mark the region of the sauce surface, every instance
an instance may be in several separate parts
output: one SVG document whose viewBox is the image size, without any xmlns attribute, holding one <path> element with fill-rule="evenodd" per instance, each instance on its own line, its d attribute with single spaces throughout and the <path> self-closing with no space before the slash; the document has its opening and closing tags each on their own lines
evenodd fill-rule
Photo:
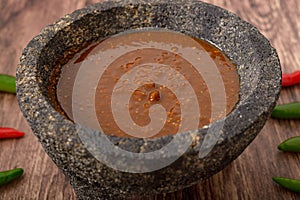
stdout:
<svg viewBox="0 0 300 200">
<path fill-rule="evenodd" d="M 232 111 L 239 99 L 239 79 L 235 65 L 218 49 L 204 40 L 197 39 L 175 32 L 159 29 L 142 30 L 126 32 L 105 39 L 89 46 L 77 54 L 62 67 L 56 93 L 58 101 L 65 114 L 72 120 L 90 128 L 102 130 L 106 134 L 124 137 L 132 137 L 131 132 L 137 137 L 157 137 L 174 134 L 200 128 L 224 117 Z"/>
</svg>

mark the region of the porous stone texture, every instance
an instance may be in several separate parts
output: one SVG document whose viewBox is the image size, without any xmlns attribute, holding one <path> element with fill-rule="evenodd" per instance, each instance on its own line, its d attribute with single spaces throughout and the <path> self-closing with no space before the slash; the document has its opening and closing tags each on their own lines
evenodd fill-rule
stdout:
<svg viewBox="0 0 300 200">
<path fill-rule="evenodd" d="M 211 176 L 221 170 L 232 161 L 237 158 L 260 131 L 268 118 L 279 95 L 281 80 L 281 72 L 279 60 L 275 50 L 270 45 L 267 39 L 254 27 L 237 16 L 221 8 L 198 1 L 186 0 L 140 0 L 136 1 L 109 1 L 93 5 L 65 16 L 53 24 L 47 27 L 29 43 L 23 52 L 17 70 L 17 95 L 20 107 L 25 117 L 47 153 L 69 179 L 79 199 L 124 199 L 134 195 L 144 195 L 171 192 L 197 183 Z M 208 129 L 214 126 L 218 127 L 218 121 L 208 127 L 193 131 L 196 136 L 193 143 L 177 161 L 166 167 L 156 171 L 145 173 L 131 173 L 115 170 L 98 161 L 85 147 L 79 137 L 79 131 L 76 125 L 58 112 L 54 107 L 49 92 L 49 78 L 59 60 L 66 59 L 72 54 L 86 45 L 123 31 L 142 27 L 154 27 L 165 28 L 183 33 L 198 38 L 202 38 L 213 43 L 219 48 L 236 64 L 240 80 L 240 99 L 234 110 L 222 121 L 221 129 L 212 129 L 218 131 L 218 140 L 206 157 L 199 157 L 199 150 L 207 133 Z M 166 136 L 155 139 L 125 139 L 109 136 L 113 142 L 123 148 L 134 152 L 147 151 L 158 148 L 171 141 L 173 136 Z M 209 144 L 203 148 L 211 149 Z"/>
</svg>

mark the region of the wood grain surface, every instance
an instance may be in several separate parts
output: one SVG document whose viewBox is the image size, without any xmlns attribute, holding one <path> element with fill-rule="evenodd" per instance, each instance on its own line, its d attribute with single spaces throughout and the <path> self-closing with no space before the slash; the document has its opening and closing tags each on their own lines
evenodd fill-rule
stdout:
<svg viewBox="0 0 300 200">
<path fill-rule="evenodd" d="M 174 193 L 138 199 L 168 199 L 172 200 L 189 199 L 205 199 L 209 200 L 224 199 L 300 199 L 300 195 L 285 190 L 273 183 L 271 179 L 272 176 L 280 176 L 300 179 L 300 154 L 284 153 L 278 151 L 277 146 L 280 142 L 292 136 L 300 135 L 300 126 L 298 120 L 278 120 L 270 119 L 253 143 L 246 149 L 242 155 L 222 171 L 198 185 Z M 0 126 L 14 127 L 26 132 L 26 137 L 18 140 L 0 140 L 0 171 L 18 167 L 24 168 L 26 174 L 19 180 L 0 188 L 0 200 L 21 199 L 77 199 L 70 185 L 64 176 L 45 153 L 37 139 L 33 134 L 19 109 L 16 97 L 10 94 L 0 93 Z M 64 15 L 84 6 L 98 1 L 95 0 L 53 0 L 49 1 L 31 0 L 0 0 L 0 73 L 15 74 L 19 56 L 26 45 L 41 29 Z M 282 64 L 283 72 L 291 72 L 300 68 L 300 1 L 296 0 L 242 0 L 207 0 L 205 1 L 227 9 L 235 13 L 245 20 L 256 26 L 270 41 L 277 50 Z M 300 85 L 289 88 L 283 89 L 278 103 L 286 103 L 294 101 L 300 101 Z"/>
</svg>

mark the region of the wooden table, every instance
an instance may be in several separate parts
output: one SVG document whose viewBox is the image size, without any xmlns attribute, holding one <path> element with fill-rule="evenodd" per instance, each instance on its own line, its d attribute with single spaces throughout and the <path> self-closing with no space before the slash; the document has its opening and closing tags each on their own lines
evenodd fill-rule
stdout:
<svg viewBox="0 0 300 200">
<path fill-rule="evenodd" d="M 300 179 L 300 154 L 284 153 L 278 151 L 277 146 L 281 141 L 292 136 L 300 135 L 300 130 L 297 126 L 298 120 L 279 120 L 270 119 L 254 142 L 246 149 L 242 155 L 222 171 L 202 183 L 186 189 L 169 194 L 156 196 L 148 199 L 262 199 L 300 199 L 300 195 L 283 189 L 272 182 L 271 177 L 276 176 L 292 177 Z M 6 200 L 13 199 L 75 199 L 75 195 L 70 185 L 64 176 L 45 153 L 37 139 L 33 134 L 21 113 L 15 95 L 0 93 L 0 126 L 14 127 L 26 132 L 26 137 L 18 140 L 0 140 L 0 171 L 18 167 L 24 168 L 26 174 L 19 180 L 0 188 L 0 199 Z M 53 22 L 64 15 L 98 0 L 53 0 L 49 1 L 31 0 L 0 0 L 0 73 L 15 75 L 17 62 L 22 50 L 30 40 L 45 26 Z M 282 64 L 283 72 L 290 72 L 300 68 L 300 1 L 294 0 L 271 0 L 267 1 L 255 0 L 206 0 L 206 1 L 227 9 L 237 14 L 242 18 L 256 26 L 270 41 L 277 50 Z M 300 85 L 282 90 L 279 103 L 285 103 L 300 100 Z"/>
</svg>

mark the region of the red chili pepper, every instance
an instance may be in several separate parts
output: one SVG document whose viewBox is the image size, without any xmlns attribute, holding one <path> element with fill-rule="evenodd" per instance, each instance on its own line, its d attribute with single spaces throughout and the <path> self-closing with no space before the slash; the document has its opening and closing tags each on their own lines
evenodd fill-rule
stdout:
<svg viewBox="0 0 300 200">
<path fill-rule="evenodd" d="M 0 127 L 0 139 L 18 138 L 22 137 L 24 136 L 24 132 L 21 132 L 15 129 L 11 128 L 2 127 L 1 129 Z"/>
<path fill-rule="evenodd" d="M 282 85 L 283 87 L 295 85 L 300 83 L 300 71 L 295 71 L 292 73 L 286 74 L 282 74 Z"/>
</svg>

